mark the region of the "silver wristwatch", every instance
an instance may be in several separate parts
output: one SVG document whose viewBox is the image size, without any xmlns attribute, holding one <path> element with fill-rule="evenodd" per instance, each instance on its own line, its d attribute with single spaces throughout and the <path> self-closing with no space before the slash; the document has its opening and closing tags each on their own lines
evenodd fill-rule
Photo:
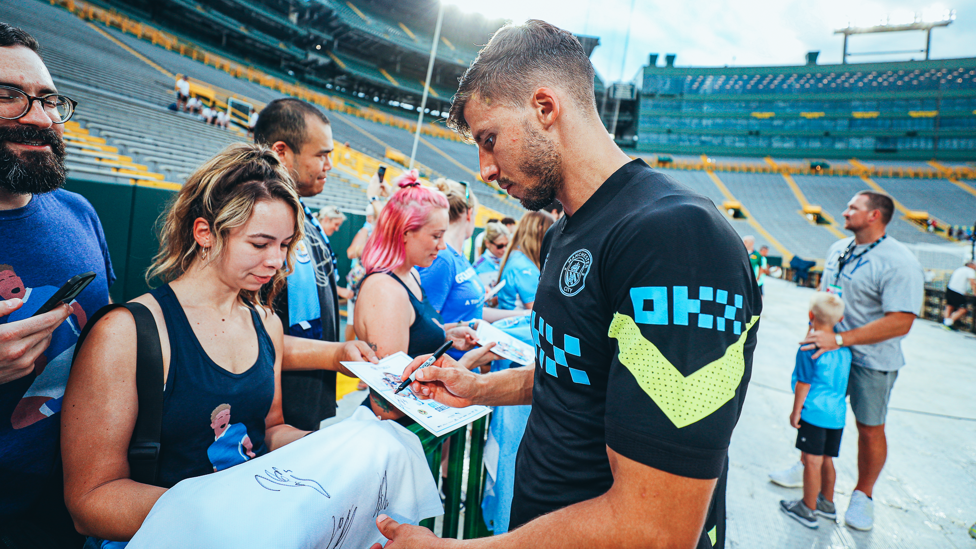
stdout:
<svg viewBox="0 0 976 549">
<path fill-rule="evenodd" d="M 836 335 L 835 333 L 835 341 L 838 346 L 839 347 L 843 347 L 844 343 L 843 338 L 841 334 L 837 333 Z"/>
</svg>

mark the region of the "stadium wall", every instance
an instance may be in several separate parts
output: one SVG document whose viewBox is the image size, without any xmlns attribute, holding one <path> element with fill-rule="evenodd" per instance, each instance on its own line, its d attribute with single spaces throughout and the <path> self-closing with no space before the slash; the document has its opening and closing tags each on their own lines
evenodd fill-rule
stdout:
<svg viewBox="0 0 976 549">
<path fill-rule="evenodd" d="M 167 186 L 172 184 L 124 184 L 103 182 L 69 175 L 64 189 L 83 195 L 94 207 L 101 221 L 117 279 L 109 293 L 114 303 L 125 302 L 149 291 L 145 275 L 159 247 L 156 228 L 157 221 L 173 200 L 176 190 Z M 342 276 L 349 272 L 350 262 L 345 253 L 353 238 L 365 221 L 365 215 L 346 213 L 347 219 L 342 226 L 330 239 L 338 261 L 338 269 Z M 341 277 L 339 285 L 345 285 Z"/>
</svg>

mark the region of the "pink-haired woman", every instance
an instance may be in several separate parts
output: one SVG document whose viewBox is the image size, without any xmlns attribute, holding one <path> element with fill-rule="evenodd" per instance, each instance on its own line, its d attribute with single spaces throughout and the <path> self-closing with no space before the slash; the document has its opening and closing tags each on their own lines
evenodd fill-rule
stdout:
<svg viewBox="0 0 976 549">
<path fill-rule="evenodd" d="M 375 228 L 364 249 L 361 261 L 367 273 L 360 286 L 354 325 L 357 337 L 371 346 L 380 358 L 401 351 L 413 357 L 433 353 L 449 338 L 457 349 L 464 351 L 474 348 L 475 332 L 465 325 L 442 325 L 440 317 L 424 293 L 416 267 L 427 267 L 436 259 L 439 251 L 445 249 L 444 235 L 449 225 L 448 201 L 441 192 L 419 185 L 416 171 L 410 171 L 394 182 L 399 188 L 383 209 Z M 386 420 L 403 416 L 376 393 L 371 392 L 371 406 L 377 415 Z M 488 361 L 494 356 L 482 351 L 466 354 L 461 363 L 471 368 Z"/>
</svg>

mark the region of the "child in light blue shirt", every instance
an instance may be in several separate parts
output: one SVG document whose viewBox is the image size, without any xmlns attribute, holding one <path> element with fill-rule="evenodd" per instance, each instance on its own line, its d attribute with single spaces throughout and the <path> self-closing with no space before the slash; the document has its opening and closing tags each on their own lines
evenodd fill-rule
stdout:
<svg viewBox="0 0 976 549">
<path fill-rule="evenodd" d="M 792 380 L 795 396 L 789 423 L 798 430 L 796 446 L 802 452 L 801 459 L 804 466 L 803 499 L 792 501 L 781 501 L 781 510 L 810 529 L 819 527 L 817 515 L 836 520 L 836 513 L 833 501 L 835 474 L 832 458 L 838 457 L 840 444 L 846 415 L 846 395 L 852 357 L 850 349 L 842 347 L 825 353 L 815 349 L 807 351 L 798 350 Z M 843 318 L 844 302 L 836 295 L 820 291 L 811 298 L 809 316 L 813 330 L 833 331 L 836 324 Z"/>
</svg>

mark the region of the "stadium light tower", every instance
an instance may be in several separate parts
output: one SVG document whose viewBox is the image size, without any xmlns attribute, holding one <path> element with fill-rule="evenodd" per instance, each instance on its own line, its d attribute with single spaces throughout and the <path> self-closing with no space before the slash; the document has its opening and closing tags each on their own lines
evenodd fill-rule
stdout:
<svg viewBox="0 0 976 549">
<path fill-rule="evenodd" d="M 449 0 L 440 0 L 440 4 L 434 32 L 431 50 L 421 102 L 418 115 L 418 119 L 408 168 L 412 169 L 414 165 L 423 121 L 424 113 L 428 96 L 434 63 L 435 61 L 445 9 L 448 4 L 456 4 Z"/>
<path fill-rule="evenodd" d="M 939 27 L 946 27 L 955 20 L 955 10 L 947 10 L 937 14 L 927 14 L 916 13 L 913 18 L 910 14 L 908 20 L 903 20 L 889 16 L 882 20 L 877 25 L 861 26 L 854 26 L 849 22 L 847 27 L 835 30 L 833 34 L 844 34 L 842 63 L 847 64 L 848 56 L 859 55 L 877 55 L 911 53 L 920 53 L 924 52 L 926 61 L 929 57 L 932 29 Z M 851 35 L 904 31 L 926 31 L 926 44 L 923 50 L 909 50 L 878 52 L 848 53 L 848 40 Z"/>
</svg>

